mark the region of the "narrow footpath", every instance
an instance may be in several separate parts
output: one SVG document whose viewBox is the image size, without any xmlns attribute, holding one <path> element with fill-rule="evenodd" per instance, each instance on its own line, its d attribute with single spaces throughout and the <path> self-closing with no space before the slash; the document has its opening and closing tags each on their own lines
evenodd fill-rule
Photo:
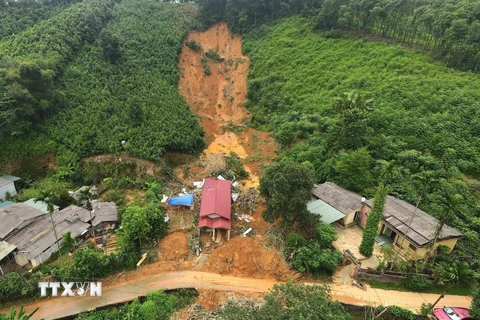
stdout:
<svg viewBox="0 0 480 320">
<path fill-rule="evenodd" d="M 148 292 L 163 289 L 196 288 L 244 293 L 266 293 L 278 281 L 266 279 L 254 279 L 220 275 L 212 273 L 193 271 L 184 271 L 180 272 L 172 272 L 142 279 L 134 279 L 130 281 L 124 281 L 118 285 L 112 285 L 104 288 L 102 297 L 61 297 L 42 299 L 24 306 L 29 311 L 39 308 L 33 319 L 54 319 L 87 311 L 106 305 L 132 300 L 136 297 L 144 295 Z M 407 292 L 391 291 L 369 288 L 365 291 L 350 285 L 329 284 L 332 291 L 332 298 L 341 302 L 356 305 L 395 305 L 418 312 L 422 303 L 432 303 L 438 298 L 438 294 L 428 294 Z M 469 307 L 471 301 L 468 297 L 462 296 L 448 295 L 439 302 L 439 306 L 446 306 Z"/>
</svg>

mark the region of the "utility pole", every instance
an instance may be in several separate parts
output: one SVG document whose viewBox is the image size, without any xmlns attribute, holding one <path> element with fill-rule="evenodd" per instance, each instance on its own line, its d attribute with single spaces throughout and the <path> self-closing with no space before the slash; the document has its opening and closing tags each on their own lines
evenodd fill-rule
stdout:
<svg viewBox="0 0 480 320">
<path fill-rule="evenodd" d="M 443 297 L 444 299 L 444 294 L 441 294 L 438 299 L 434 302 L 429 311 L 433 310 L 433 309 L 438 303 Z"/>
</svg>

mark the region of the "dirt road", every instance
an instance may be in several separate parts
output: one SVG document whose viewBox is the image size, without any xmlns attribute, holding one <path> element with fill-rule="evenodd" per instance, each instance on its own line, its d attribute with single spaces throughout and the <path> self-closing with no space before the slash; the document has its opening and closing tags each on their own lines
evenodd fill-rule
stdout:
<svg viewBox="0 0 480 320">
<path fill-rule="evenodd" d="M 245 293 L 266 293 L 277 281 L 266 279 L 253 279 L 219 275 L 219 274 L 194 271 L 183 271 L 181 272 L 172 272 L 142 279 L 136 279 L 125 281 L 118 285 L 114 285 L 104 288 L 102 297 L 60 297 L 41 300 L 27 305 L 26 309 L 30 311 L 38 307 L 40 308 L 33 319 L 53 319 L 93 309 L 100 306 L 120 302 L 128 301 L 154 290 L 184 288 L 197 288 Z M 347 285 L 330 284 L 332 291 L 332 298 L 341 302 L 358 305 L 396 305 L 418 312 L 423 302 L 432 303 L 439 297 L 435 294 L 430 294 L 390 291 L 370 288 L 366 291 Z M 466 307 L 470 307 L 470 299 L 466 297 L 447 295 L 438 305 Z"/>
</svg>

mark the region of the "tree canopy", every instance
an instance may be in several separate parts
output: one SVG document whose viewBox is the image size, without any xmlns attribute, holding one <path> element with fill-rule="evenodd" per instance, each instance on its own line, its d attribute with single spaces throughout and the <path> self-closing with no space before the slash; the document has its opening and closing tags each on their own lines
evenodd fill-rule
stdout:
<svg viewBox="0 0 480 320">
<path fill-rule="evenodd" d="M 478 3 L 474 0 L 466 0 L 458 1 L 444 0 L 432 2 L 427 0 L 399 2 L 395 0 L 366 0 L 361 2 L 353 0 L 197 0 L 200 5 L 202 18 L 208 24 L 221 20 L 226 20 L 231 28 L 236 32 L 244 33 L 267 22 L 274 21 L 280 18 L 301 14 L 314 22 L 315 28 L 326 32 L 329 36 L 340 37 L 344 32 L 356 33 L 365 32 L 387 38 L 393 38 L 402 44 L 409 44 L 422 49 L 444 59 L 451 66 L 459 68 L 478 71 L 480 66 L 480 23 L 478 19 Z"/>
<path fill-rule="evenodd" d="M 167 150 L 193 152 L 203 149 L 203 131 L 184 99 L 177 91 L 179 72 L 177 67 L 178 55 L 185 35 L 195 23 L 196 11 L 187 9 L 193 4 L 179 5 L 138 0 L 91 1 L 60 5 L 57 12 L 17 29 L 10 36 L 0 40 L 0 136 L 6 145 L 22 142 L 25 148 L 8 148 L 0 150 L 0 158 L 43 152 L 73 152 L 82 157 L 94 154 L 122 151 L 121 141 L 126 141 L 125 148 L 132 155 L 158 161 Z M 38 4 L 25 2 L 21 5 L 35 11 Z M 28 143 L 40 136 L 43 140 Z"/>
<path fill-rule="evenodd" d="M 313 170 L 311 165 L 307 164 L 281 163 L 276 163 L 266 168 L 260 180 L 260 194 L 266 198 L 267 204 L 266 210 L 263 212 L 263 216 L 266 221 L 272 222 L 280 218 L 285 225 L 291 225 L 295 222 L 304 223 L 307 221 L 309 214 L 307 208 L 307 202 L 310 198 L 310 193 L 313 186 Z"/>
<path fill-rule="evenodd" d="M 359 247 L 360 253 L 368 257 L 372 255 L 375 243 L 375 239 L 378 234 L 378 230 L 381 219 L 382 221 L 386 198 L 388 194 L 389 187 L 381 183 L 377 189 L 375 195 L 372 209 L 369 213 L 366 225 L 363 234 L 361 243 Z"/>
<path fill-rule="evenodd" d="M 321 285 L 307 285 L 291 282 L 280 285 L 275 285 L 272 291 L 264 297 L 266 302 L 257 309 L 250 307 L 241 307 L 230 301 L 223 309 L 221 315 L 223 319 L 231 320 L 250 319 L 266 320 L 269 319 L 308 319 L 331 320 L 351 320 L 351 318 L 340 303 L 336 301 L 332 301 L 329 287 Z"/>
</svg>

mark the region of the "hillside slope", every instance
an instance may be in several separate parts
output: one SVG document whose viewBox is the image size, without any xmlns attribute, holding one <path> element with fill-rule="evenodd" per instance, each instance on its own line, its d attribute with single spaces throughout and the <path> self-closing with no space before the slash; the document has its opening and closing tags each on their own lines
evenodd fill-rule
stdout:
<svg viewBox="0 0 480 320">
<path fill-rule="evenodd" d="M 195 7 L 190 5 L 183 6 L 139 0 L 124 0 L 114 8 L 114 18 L 101 33 L 94 43 L 83 48 L 73 63 L 69 65 L 60 81 L 66 97 L 67 108 L 59 113 L 54 122 L 47 130 L 60 142 L 81 156 L 106 152 L 114 152 L 120 150 L 120 141 L 126 140 L 126 150 L 132 155 L 154 160 L 158 160 L 165 150 L 194 151 L 203 147 L 202 130 L 182 96 L 177 91 L 178 74 L 177 61 L 183 38 L 192 26 L 196 14 Z"/>
<path fill-rule="evenodd" d="M 375 158 L 388 158 L 401 151 L 411 149 L 433 152 L 437 157 L 452 157 L 458 169 L 465 172 L 469 170 L 480 171 L 480 128 L 478 103 L 480 96 L 480 76 L 448 69 L 426 55 L 397 46 L 390 46 L 382 43 L 350 39 L 327 39 L 311 32 L 311 25 L 301 18 L 292 18 L 271 27 L 263 27 L 249 34 L 245 42 L 245 50 L 250 56 L 252 63 L 249 78 L 249 105 L 258 123 L 266 125 L 275 135 L 278 140 L 286 145 L 298 138 L 311 138 L 312 133 L 327 133 L 330 120 L 338 118 L 338 112 L 333 109 L 333 99 L 348 91 L 355 90 L 375 101 L 375 109 L 368 119 L 368 143 L 357 147 L 367 146 L 374 154 Z"/>
<path fill-rule="evenodd" d="M 175 151 L 194 152 L 203 148 L 203 131 L 184 99 L 177 91 L 179 73 L 177 68 L 178 58 L 183 39 L 196 22 L 197 7 L 193 5 L 162 3 L 141 0 L 107 1 L 82 1 L 35 25 L 0 42 L 0 47 L 5 53 L 0 64 L 0 135 L 5 146 L 0 149 L 0 163 L 15 157 L 27 157 L 48 152 L 61 154 L 68 150 L 70 159 L 102 153 L 121 151 L 121 141 L 126 140 L 125 150 L 131 155 L 157 161 L 166 150 Z"/>
<path fill-rule="evenodd" d="M 314 33 L 311 24 L 302 18 L 294 17 L 269 26 L 262 26 L 247 34 L 244 49 L 251 62 L 248 84 L 248 107 L 254 115 L 252 122 L 270 131 L 283 146 L 281 161 L 310 162 L 314 165 L 318 181 L 333 181 L 364 196 L 372 196 L 379 179 L 386 179 L 390 187 L 390 193 L 415 204 L 420 199 L 420 208 L 462 231 L 465 236 L 454 253 L 455 257 L 470 264 L 473 269 L 480 267 L 479 207 L 480 137 L 480 75 L 452 70 L 435 61 L 426 54 L 389 44 L 348 38 L 326 38 Z M 453 214 L 447 210 L 445 199 L 457 196 L 460 213 Z M 373 111 L 367 99 L 374 99 Z"/>
</svg>

